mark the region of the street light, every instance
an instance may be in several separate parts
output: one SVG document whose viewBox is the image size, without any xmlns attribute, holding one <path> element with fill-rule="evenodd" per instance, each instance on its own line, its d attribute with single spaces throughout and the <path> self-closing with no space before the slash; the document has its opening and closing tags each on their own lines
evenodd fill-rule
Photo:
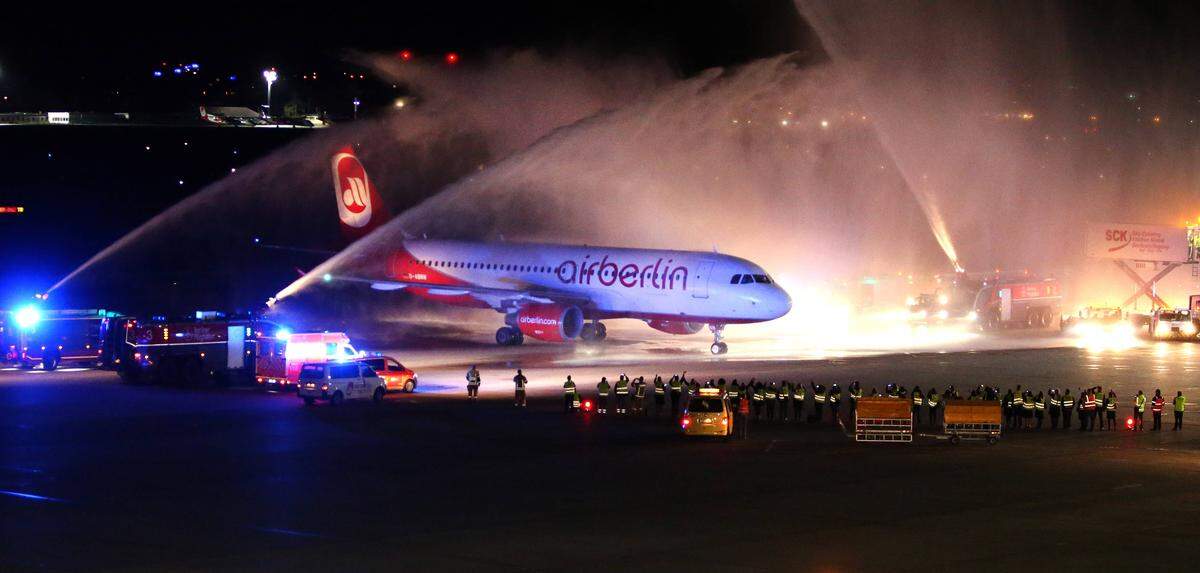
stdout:
<svg viewBox="0 0 1200 573">
<path fill-rule="evenodd" d="M 359 99 L 360 98 L 355 97 L 353 101 L 354 111 L 353 117 L 356 121 L 357 117 L 357 114 L 359 107 L 361 103 Z"/>
<path fill-rule="evenodd" d="M 275 69 L 263 70 L 263 76 L 267 84 L 267 98 L 266 113 L 263 117 L 269 117 L 272 84 L 277 81 L 278 75 Z"/>
</svg>

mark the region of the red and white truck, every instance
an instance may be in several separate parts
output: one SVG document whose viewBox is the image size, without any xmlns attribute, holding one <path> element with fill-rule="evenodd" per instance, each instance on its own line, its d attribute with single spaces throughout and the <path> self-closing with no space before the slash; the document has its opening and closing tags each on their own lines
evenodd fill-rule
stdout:
<svg viewBox="0 0 1200 573">
<path fill-rule="evenodd" d="M 258 384 L 270 387 L 293 387 L 297 384 L 302 365 L 307 364 L 343 360 L 356 360 L 364 355 L 354 349 L 347 334 L 339 332 L 300 333 L 291 334 L 285 331 L 281 331 L 269 336 L 264 336 L 258 340 L 258 353 L 255 362 L 255 379 Z"/>
<path fill-rule="evenodd" d="M 995 330 L 1005 328 L 1044 328 L 1054 326 L 1061 316 L 1062 288 L 1057 279 L 1027 280 L 999 280 L 993 283 L 985 283 L 977 294 L 974 305 L 974 317 L 983 330 Z"/>
</svg>

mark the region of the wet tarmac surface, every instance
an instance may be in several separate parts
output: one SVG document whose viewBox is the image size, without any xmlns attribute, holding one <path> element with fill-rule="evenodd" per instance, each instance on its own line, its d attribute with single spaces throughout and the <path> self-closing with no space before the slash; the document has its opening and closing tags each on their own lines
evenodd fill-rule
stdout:
<svg viewBox="0 0 1200 573">
<path fill-rule="evenodd" d="M 461 363 L 476 352 L 412 355 L 422 383 L 415 395 L 393 394 L 381 405 L 362 403 L 305 408 L 295 396 L 242 389 L 125 386 L 107 371 L 0 373 L 0 571 L 118 570 L 141 571 L 284 570 L 294 571 L 497 570 L 1060 570 L 1137 568 L 1179 570 L 1191 560 L 1200 509 L 1200 427 L 1187 422 L 1184 432 L 1127 432 L 1028 431 L 1008 433 L 995 447 L 922 439 L 911 445 L 857 445 L 828 424 L 758 423 L 749 441 L 684 440 L 670 418 L 563 415 L 557 390 L 569 370 L 587 392 L 601 373 L 653 374 L 627 364 L 581 367 L 531 349 L 527 359 L 481 362 L 485 393 L 478 404 L 463 399 Z M 670 370 L 689 368 L 695 375 L 861 381 L 866 387 L 892 380 L 909 384 L 1080 386 L 1100 384 L 1125 394 L 1141 387 L 1198 396 L 1193 345 L 1149 345 L 1114 353 L 1068 348 L 966 353 L 894 355 L 804 362 L 731 360 L 673 360 Z M 534 382 L 527 411 L 512 407 L 507 379 L 519 365 Z"/>
</svg>

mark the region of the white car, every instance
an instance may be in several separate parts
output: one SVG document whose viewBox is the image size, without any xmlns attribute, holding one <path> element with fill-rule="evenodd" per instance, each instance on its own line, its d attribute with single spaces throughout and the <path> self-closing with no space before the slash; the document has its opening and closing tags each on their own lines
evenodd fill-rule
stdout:
<svg viewBox="0 0 1200 573">
<path fill-rule="evenodd" d="M 298 394 L 306 405 L 311 405 L 317 400 L 326 400 L 332 405 L 337 405 L 346 400 L 371 399 L 378 403 L 382 400 L 387 390 L 385 381 L 369 366 L 356 362 L 329 362 L 327 363 L 307 363 L 301 367 L 298 383 Z"/>
</svg>

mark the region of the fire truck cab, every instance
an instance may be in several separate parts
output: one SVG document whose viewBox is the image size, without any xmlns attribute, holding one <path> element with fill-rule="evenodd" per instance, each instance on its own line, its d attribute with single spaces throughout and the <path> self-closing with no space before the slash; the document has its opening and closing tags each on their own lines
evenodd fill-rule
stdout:
<svg viewBox="0 0 1200 573">
<path fill-rule="evenodd" d="M 303 365 L 340 360 L 356 360 L 364 355 L 353 347 L 348 336 L 343 332 L 291 333 L 280 331 L 271 336 L 261 336 L 258 340 L 258 353 L 255 365 L 257 383 L 272 388 L 285 388 L 296 385 Z"/>
<path fill-rule="evenodd" d="M 38 310 L 28 307 L 12 314 L 13 320 L 0 320 L 0 337 L 3 341 L 3 350 L 5 361 L 14 363 L 22 369 L 31 369 L 39 365 L 45 370 L 52 370 L 64 365 L 97 366 L 103 364 L 114 349 L 108 335 L 110 327 L 115 324 L 119 314 L 102 309 L 70 310 Z"/>
</svg>

